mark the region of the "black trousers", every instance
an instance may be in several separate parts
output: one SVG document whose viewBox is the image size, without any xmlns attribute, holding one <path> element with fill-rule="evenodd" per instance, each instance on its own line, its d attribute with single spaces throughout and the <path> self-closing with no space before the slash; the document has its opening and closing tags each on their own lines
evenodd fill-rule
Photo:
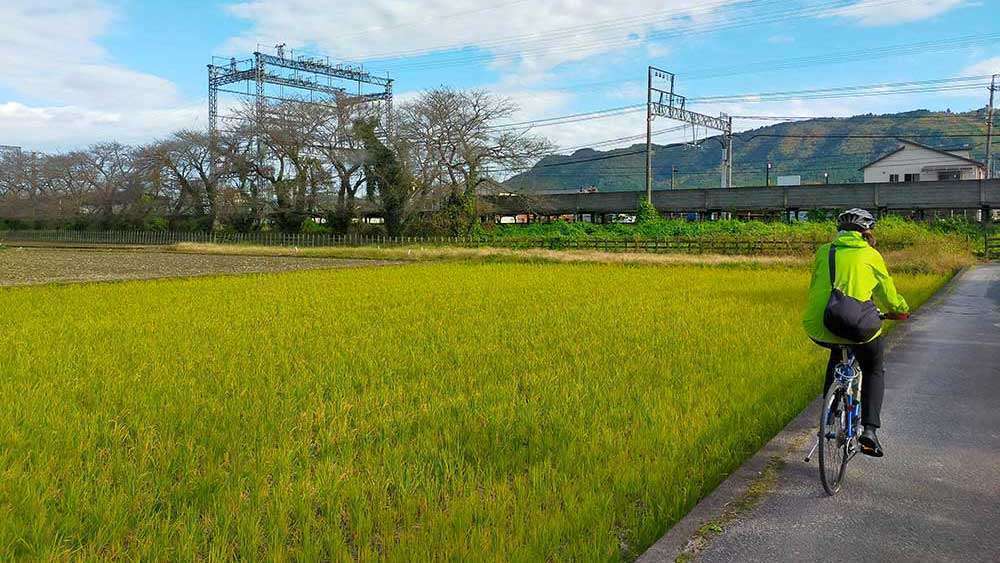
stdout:
<svg viewBox="0 0 1000 563">
<path fill-rule="evenodd" d="M 862 387 L 861 391 L 862 411 L 862 424 L 866 426 L 880 427 L 880 415 L 884 393 L 884 372 L 883 365 L 884 347 L 883 340 L 881 336 L 870 342 L 850 346 L 861 367 L 862 373 Z M 834 347 L 831 352 L 827 368 L 824 389 L 824 395 L 833 382 L 834 368 L 841 359 L 841 352 Z"/>
</svg>

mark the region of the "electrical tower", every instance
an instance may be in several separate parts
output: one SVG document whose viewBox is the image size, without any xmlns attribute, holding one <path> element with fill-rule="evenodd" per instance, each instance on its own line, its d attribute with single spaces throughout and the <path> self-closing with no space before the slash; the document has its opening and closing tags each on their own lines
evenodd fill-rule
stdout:
<svg viewBox="0 0 1000 563">
<path fill-rule="evenodd" d="M 721 174 L 721 187 L 732 187 L 732 161 L 733 157 L 732 142 L 732 117 L 725 114 L 715 117 L 687 110 L 685 97 L 676 94 L 674 90 L 675 82 L 675 74 L 649 65 L 647 80 L 647 117 L 646 140 L 646 197 L 648 202 L 652 203 L 652 122 L 655 117 L 665 117 L 690 124 L 720 131 L 723 133 L 723 142 L 724 150 Z"/>
<path fill-rule="evenodd" d="M 246 119 L 244 117 L 229 115 L 219 116 L 219 93 L 230 94 L 246 101 L 252 101 L 254 128 L 259 134 L 261 123 L 269 113 L 269 102 L 292 102 L 321 105 L 333 108 L 345 104 L 372 104 L 378 116 L 382 136 L 389 138 L 392 132 L 392 79 L 371 74 L 359 66 L 331 63 L 328 57 L 296 56 L 292 50 L 286 57 L 285 44 L 275 45 L 276 55 L 254 52 L 251 58 L 238 60 L 213 57 L 213 63 L 208 65 L 209 107 L 209 132 L 215 138 L 219 132 L 218 120 Z"/>
</svg>

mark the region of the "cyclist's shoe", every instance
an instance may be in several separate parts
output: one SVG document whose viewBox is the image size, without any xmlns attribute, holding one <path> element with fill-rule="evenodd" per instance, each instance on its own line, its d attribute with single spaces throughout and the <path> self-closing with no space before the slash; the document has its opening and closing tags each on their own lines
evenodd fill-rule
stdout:
<svg viewBox="0 0 1000 563">
<path fill-rule="evenodd" d="M 876 434 L 875 427 L 866 426 L 862 434 L 859 439 L 862 454 L 873 457 L 882 457 L 884 452 L 879 442 Z"/>
</svg>

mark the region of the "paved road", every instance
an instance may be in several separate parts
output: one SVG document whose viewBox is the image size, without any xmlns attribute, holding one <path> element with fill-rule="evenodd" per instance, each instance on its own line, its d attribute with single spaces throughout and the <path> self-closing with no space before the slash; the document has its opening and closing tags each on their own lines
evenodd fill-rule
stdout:
<svg viewBox="0 0 1000 563">
<path fill-rule="evenodd" d="M 888 456 L 879 460 L 860 456 L 851 463 L 844 490 L 835 498 L 824 497 L 819 483 L 816 462 L 807 465 L 790 455 L 776 490 L 745 516 L 725 528 L 698 557 L 705 561 L 831 561 L 1000 561 L 1000 263 L 969 270 L 953 284 L 947 294 L 913 318 L 887 355 L 887 386 L 880 437 Z"/>
</svg>

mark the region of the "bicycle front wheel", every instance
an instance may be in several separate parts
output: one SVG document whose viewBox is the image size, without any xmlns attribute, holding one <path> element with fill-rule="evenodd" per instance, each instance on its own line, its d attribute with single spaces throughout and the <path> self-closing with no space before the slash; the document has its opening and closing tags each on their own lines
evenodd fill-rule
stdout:
<svg viewBox="0 0 1000 563">
<path fill-rule="evenodd" d="M 846 469 L 848 458 L 847 413 L 844 407 L 844 388 L 834 383 L 826 394 L 820 416 L 819 433 L 819 465 L 822 484 L 826 492 L 831 496 L 839 492 Z"/>
</svg>

